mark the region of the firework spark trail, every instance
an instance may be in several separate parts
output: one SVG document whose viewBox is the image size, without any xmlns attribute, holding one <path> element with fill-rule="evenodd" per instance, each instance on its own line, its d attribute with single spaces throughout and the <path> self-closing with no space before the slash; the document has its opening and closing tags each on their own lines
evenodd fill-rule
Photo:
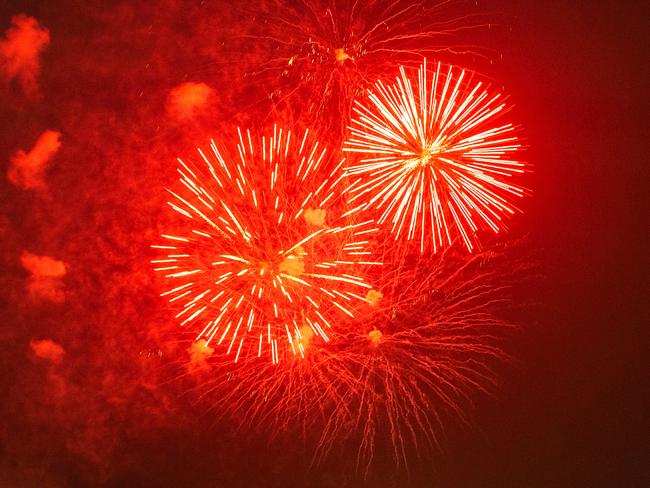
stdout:
<svg viewBox="0 0 650 488">
<path fill-rule="evenodd" d="M 376 229 L 371 221 L 356 222 L 335 217 L 340 201 L 341 163 L 333 165 L 329 153 L 306 133 L 297 136 L 276 126 L 271 136 L 262 136 L 260 142 L 248 132 L 238 131 L 237 157 L 211 143 L 209 154 L 199 150 L 203 168 L 179 160 L 180 191 L 171 191 L 170 207 L 182 217 L 181 231 L 162 234 L 164 244 L 152 246 L 166 255 L 151 262 L 169 280 L 170 288 L 163 295 L 180 310 L 176 316 L 182 326 L 191 326 L 205 347 L 222 346 L 237 362 L 241 356 L 269 354 L 273 363 L 278 363 L 287 350 L 303 357 L 305 344 L 313 335 L 327 341 L 337 323 L 354 317 L 356 308 L 365 304 L 367 292 L 372 288 L 363 277 L 364 268 L 379 265 L 366 248 L 368 238 Z M 335 167 L 329 174 L 323 171 L 329 166 Z"/>
<path fill-rule="evenodd" d="M 255 42 L 252 76 L 268 88 L 267 95 L 279 105 L 285 103 L 290 107 L 305 103 L 303 110 L 309 123 L 327 127 L 332 126 L 343 134 L 349 120 L 354 99 L 363 95 L 365 89 L 377 79 L 394 69 L 395 64 L 419 60 L 426 55 L 442 55 L 446 53 L 479 55 L 480 48 L 462 43 L 461 36 L 468 31 L 479 29 L 487 25 L 483 15 L 471 12 L 473 7 L 469 1 L 444 1 L 438 2 L 397 0 L 365 2 L 303 0 L 291 3 L 276 1 L 264 3 L 255 12 L 254 32 L 246 37 Z"/>
<path fill-rule="evenodd" d="M 288 361 L 277 367 L 264 364 L 257 368 L 242 367 L 221 371 L 217 364 L 211 382 L 201 384 L 200 389 L 218 415 L 223 415 L 242 426 L 266 426 L 272 435 L 295 431 L 314 442 L 314 463 L 320 463 L 331 455 L 336 446 L 348 442 L 357 447 L 356 467 L 367 475 L 377 450 L 389 448 L 397 464 L 407 468 L 412 454 L 436 449 L 445 422 L 450 416 L 469 423 L 466 408 L 477 392 L 491 392 L 495 386 L 494 363 L 507 358 L 498 345 L 510 323 L 496 316 L 495 311 L 508 304 L 508 287 L 503 284 L 501 268 L 491 266 L 498 258 L 492 250 L 466 256 L 447 250 L 434 258 L 435 264 L 426 270 L 401 274 L 402 294 L 385 296 L 347 332 L 331 343 L 314 345 L 302 361 Z"/>
<path fill-rule="evenodd" d="M 438 64 L 430 71 L 425 60 L 418 70 L 416 78 L 402 67 L 394 85 L 387 85 L 379 81 L 369 93 L 369 106 L 357 102 L 350 136 L 342 151 L 362 156 L 345 170 L 352 182 L 349 192 L 352 211 L 367 210 L 380 213 L 379 223 L 389 223 L 396 239 L 419 240 L 421 253 L 430 245 L 435 253 L 460 236 L 469 252 L 475 248 L 478 230 L 485 228 L 497 233 L 504 229 L 504 218 L 517 210 L 509 201 L 522 196 L 525 190 L 509 181 L 513 176 L 523 173 L 525 165 L 516 159 L 521 146 L 517 127 L 502 118 L 510 109 L 503 96 L 480 81 L 474 81 L 474 73 L 449 65 Z"/>
</svg>

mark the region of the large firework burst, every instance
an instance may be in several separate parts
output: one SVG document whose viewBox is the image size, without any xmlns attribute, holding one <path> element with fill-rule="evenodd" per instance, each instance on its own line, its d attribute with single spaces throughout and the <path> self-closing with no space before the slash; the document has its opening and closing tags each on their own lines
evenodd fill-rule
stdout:
<svg viewBox="0 0 650 488">
<path fill-rule="evenodd" d="M 365 266 L 376 265 L 366 249 L 369 234 L 375 230 L 369 221 L 356 223 L 336 217 L 340 200 L 337 190 L 341 163 L 333 165 L 330 154 L 306 133 L 298 135 L 274 127 L 273 134 L 257 140 L 249 131 L 238 131 L 239 140 L 235 156 L 212 141 L 208 154 L 199 149 L 202 167 L 179 160 L 180 190 L 170 191 L 172 198 L 168 205 L 182 217 L 178 229 L 162 235 L 166 243 L 152 246 L 167 253 L 163 258 L 152 260 L 170 282 L 170 289 L 163 294 L 181 310 L 176 315 L 182 326 L 190 326 L 204 347 L 221 346 L 237 361 L 241 355 L 260 357 L 265 350 L 276 364 L 288 350 L 295 355 L 303 355 L 306 344 L 315 336 L 326 341 L 337 322 L 354 316 L 356 307 L 366 302 L 365 294 L 372 288 L 361 275 Z"/>
<path fill-rule="evenodd" d="M 524 164 L 516 159 L 521 146 L 516 126 L 504 118 L 510 107 L 502 95 L 480 80 L 472 72 L 450 65 L 437 64 L 430 71 L 425 60 L 416 73 L 400 67 L 400 75 L 392 85 L 378 81 L 370 92 L 368 105 L 357 102 L 350 136 L 343 150 L 360 157 L 345 169 L 353 181 L 349 201 L 356 207 L 351 211 L 368 210 L 380 214 L 379 223 L 389 222 L 396 239 L 419 240 L 421 253 L 429 245 L 436 251 L 459 236 L 469 251 L 474 250 L 478 231 L 485 227 L 496 233 L 504 228 L 503 218 L 517 211 L 510 201 L 523 195 L 523 189 L 511 182 L 511 177 L 524 171 Z"/>
<path fill-rule="evenodd" d="M 444 423 L 452 417 L 468 422 L 468 407 L 477 392 L 490 392 L 495 386 L 494 365 L 506 357 L 498 345 L 510 323 L 500 318 L 498 311 L 508 303 L 508 289 L 502 277 L 509 274 L 499 263 L 504 250 L 485 251 L 466 256 L 451 248 L 436 257 L 428 268 L 403 270 L 398 278 L 395 271 L 387 271 L 381 280 L 390 291 L 383 297 L 377 292 L 371 309 L 334 342 L 314 345 L 308 349 L 305 360 L 286 361 L 278 367 L 267 365 L 255 370 L 247 367 L 221 369 L 215 362 L 210 381 L 201 381 L 200 390 L 215 412 L 238 422 L 245 428 L 266 429 L 274 436 L 289 432 L 293 436 L 303 436 L 314 443 L 314 462 L 321 462 L 333 454 L 333 448 L 344 443 L 356 446 L 356 468 L 367 474 L 377 451 L 390 450 L 398 466 L 407 467 L 409 460 L 437 447 Z M 393 286 L 396 278 L 400 286 Z"/>
</svg>

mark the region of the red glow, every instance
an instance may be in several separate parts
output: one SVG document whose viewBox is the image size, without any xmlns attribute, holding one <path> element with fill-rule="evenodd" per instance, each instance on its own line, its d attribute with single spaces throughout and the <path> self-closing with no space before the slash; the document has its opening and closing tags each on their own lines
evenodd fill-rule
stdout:
<svg viewBox="0 0 650 488">
<path fill-rule="evenodd" d="M 346 456 L 366 471 L 375 452 L 391 453 L 400 467 L 435 444 L 447 413 L 464 414 L 470 403 L 464 397 L 491 384 L 490 360 L 501 356 L 493 340 L 505 323 L 487 313 L 482 323 L 472 313 L 492 307 L 488 297 L 500 300 L 504 291 L 477 270 L 463 274 L 460 269 L 487 259 L 480 249 L 469 256 L 446 241 L 437 256 L 406 254 L 408 227 L 393 237 L 378 221 L 385 207 L 357 208 L 367 196 L 354 181 L 370 174 L 356 172 L 365 153 L 342 153 L 342 142 L 348 135 L 354 100 L 374 111 L 367 89 L 376 81 L 428 56 L 457 57 L 475 49 L 457 42 L 481 20 L 455 1 L 381 0 L 370 2 L 323 0 L 184 3 L 172 0 L 161 5 L 143 2 L 64 3 L 65 9 L 43 4 L 10 22 L 13 6 L 0 33 L 0 104 L 4 162 L 0 230 L 6 274 L 2 285 L 6 378 L 9 400 L 3 412 L 13 425 L 2 425 L 10 464 L 21 477 L 32 464 L 54 468 L 66 478 L 48 484 L 123 485 L 134 464 L 156 470 L 164 460 L 139 463 L 135 452 L 172 448 L 191 442 L 196 434 L 227 440 L 208 453 L 225 459 L 244 434 L 254 436 L 256 445 L 275 434 L 292 444 L 310 440 L 283 458 Z M 190 472 L 176 466 L 180 485 L 196 484 Z M 12 448 L 23 444 L 27 462 L 13 459 Z M 259 458 L 259 463 L 283 465 L 282 455 Z M 448 239 L 460 241 L 452 218 Z M 245 454 L 228 469 L 249 464 Z M 18 479 L 16 486 L 49 483 Z"/>
</svg>

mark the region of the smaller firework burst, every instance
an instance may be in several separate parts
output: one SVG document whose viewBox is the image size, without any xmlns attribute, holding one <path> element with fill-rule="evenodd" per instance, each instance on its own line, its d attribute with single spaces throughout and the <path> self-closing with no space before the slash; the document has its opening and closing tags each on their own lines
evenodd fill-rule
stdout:
<svg viewBox="0 0 650 488">
<path fill-rule="evenodd" d="M 469 45 L 460 38 L 463 34 L 486 25 L 483 16 L 475 12 L 473 3 L 462 0 L 439 2 L 392 0 L 385 1 L 353 2 L 337 0 L 301 0 L 294 2 L 272 0 L 260 2 L 259 7 L 250 9 L 251 17 L 255 20 L 247 37 L 254 41 L 250 56 L 251 74 L 261 86 L 266 88 L 265 94 L 281 106 L 300 107 L 306 123 L 332 129 L 342 135 L 349 120 L 354 99 L 362 95 L 374 80 L 391 72 L 396 64 L 414 60 L 428 54 L 443 55 L 447 53 L 475 55 L 480 48 Z"/>
<path fill-rule="evenodd" d="M 345 170 L 351 181 L 350 195 L 351 211 L 369 211 L 380 216 L 377 222 L 390 225 L 394 238 L 419 241 L 420 253 L 430 246 L 435 253 L 459 237 L 470 252 L 475 248 L 480 229 L 489 229 L 496 234 L 504 229 L 504 219 L 518 210 L 510 201 L 522 196 L 525 191 L 510 180 L 524 171 L 524 163 L 518 160 L 521 144 L 517 126 L 504 118 L 510 108 L 504 96 L 478 79 L 474 73 L 451 65 L 436 64 L 430 71 L 425 60 L 416 73 L 400 67 L 400 75 L 392 85 L 378 81 L 370 92 L 368 106 L 357 102 L 350 137 L 346 142 L 343 150 L 358 157 Z"/>
<path fill-rule="evenodd" d="M 306 132 L 299 135 L 274 127 L 272 135 L 258 138 L 240 130 L 235 155 L 212 142 L 208 153 L 199 150 L 201 166 L 179 160 L 180 188 L 171 192 L 169 206 L 180 215 L 179 228 L 162 235 L 165 243 L 153 247 L 164 252 L 164 256 L 152 261 L 169 282 L 169 290 L 162 294 L 179 310 L 176 316 L 182 326 L 191 328 L 204 351 L 221 348 L 237 362 L 241 356 L 252 357 L 268 356 L 276 364 L 287 353 L 303 357 L 306 344 L 313 338 L 328 341 L 337 324 L 354 317 L 356 309 L 367 304 L 366 295 L 372 288 L 364 279 L 364 267 L 377 265 L 366 248 L 370 234 L 376 230 L 371 221 L 354 222 L 349 218 L 337 218 L 342 212 L 340 195 L 337 188 L 341 180 L 341 162 L 333 164 L 331 154 Z"/>
</svg>

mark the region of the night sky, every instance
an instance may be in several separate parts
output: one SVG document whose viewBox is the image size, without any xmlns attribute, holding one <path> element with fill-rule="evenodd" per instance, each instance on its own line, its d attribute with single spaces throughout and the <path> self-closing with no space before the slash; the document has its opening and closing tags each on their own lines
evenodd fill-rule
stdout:
<svg viewBox="0 0 650 488">
<path fill-rule="evenodd" d="M 522 126 L 532 171 L 524 182 L 532 190 L 509 227 L 520 240 L 517 259 L 531 264 L 514 293 L 516 329 L 501 346 L 513 359 L 498 366 L 499 386 L 493 394 L 475 397 L 467 425 L 450 422 L 437 453 L 413 460 L 410 475 L 393 467 L 389 456 L 379 450 L 377 466 L 365 482 L 344 461 L 355 455 L 345 446 L 320 466 L 309 469 L 309 447 L 300 442 L 266 439 L 252 427 L 244 434 L 217 420 L 180 378 L 167 348 L 176 327 L 150 266 L 150 245 L 169 223 L 163 189 L 175 180 L 175 159 L 238 126 L 251 126 L 270 118 L 299 119 L 300 106 L 270 114 L 263 102 L 271 77 L 247 83 L 267 44 L 242 35 L 259 30 L 255 4 L 232 8 L 220 2 L 27 2 L 10 1 L 0 7 L 0 225 L 0 487 L 152 486 L 261 487 L 425 486 L 546 487 L 650 486 L 650 391 L 648 379 L 648 161 L 648 10 L 646 2 L 549 2 L 486 1 L 459 3 L 458 14 L 479 13 L 492 25 L 467 33 L 470 42 L 484 44 L 483 56 L 462 55 L 455 61 L 481 72 L 509 94 L 514 116 Z M 12 50 L 11 20 L 32 29 L 27 51 Z M 186 82 L 196 83 L 189 103 L 175 88 Z M 31 159 L 46 161 L 42 171 L 19 162 Z"/>
</svg>

